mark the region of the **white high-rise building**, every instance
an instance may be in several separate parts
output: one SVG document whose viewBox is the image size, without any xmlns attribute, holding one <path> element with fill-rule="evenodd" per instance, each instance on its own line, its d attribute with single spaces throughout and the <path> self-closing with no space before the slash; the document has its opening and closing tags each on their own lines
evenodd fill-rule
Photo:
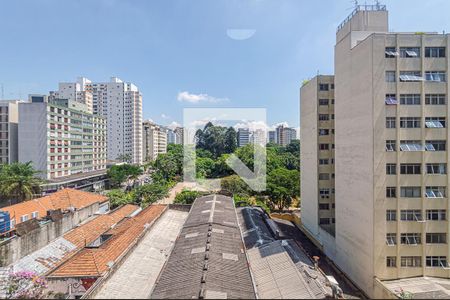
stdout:
<svg viewBox="0 0 450 300">
<path fill-rule="evenodd" d="M 81 77 L 74 83 L 60 83 L 58 92 L 51 92 L 50 96 L 56 98 L 73 100 L 84 103 L 90 107 L 93 113 L 107 118 L 107 156 L 109 160 L 123 159 L 125 157 L 129 157 L 131 163 L 141 164 L 143 162 L 142 145 L 142 96 L 137 86 L 131 83 L 124 82 L 118 78 L 112 77 L 110 81 L 101 83 L 92 82 L 86 78 Z"/>
<path fill-rule="evenodd" d="M 242 147 L 250 143 L 250 132 L 248 128 L 239 128 L 237 133 L 238 145 L 240 147 Z"/>
</svg>

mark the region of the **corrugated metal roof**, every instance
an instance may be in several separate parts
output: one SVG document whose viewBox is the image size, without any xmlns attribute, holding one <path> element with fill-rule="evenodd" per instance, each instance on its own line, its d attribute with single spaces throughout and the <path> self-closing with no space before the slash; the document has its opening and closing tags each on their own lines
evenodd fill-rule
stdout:
<svg viewBox="0 0 450 300">
<path fill-rule="evenodd" d="M 251 272 L 255 281 L 258 298 L 287 299 L 297 298 L 302 299 L 322 299 L 332 294 L 331 291 L 326 285 L 327 280 L 325 276 L 314 268 L 313 264 L 309 258 L 297 245 L 293 240 L 276 240 L 272 235 L 270 230 L 264 220 L 264 213 L 256 208 L 247 207 L 238 209 L 238 216 L 242 233 L 247 250 L 248 258 Z"/>
<path fill-rule="evenodd" d="M 152 294 L 152 298 L 178 299 L 183 298 L 187 299 L 204 297 L 211 298 L 244 299 L 255 298 L 253 286 L 246 258 L 232 198 L 219 195 L 211 195 L 196 199 L 194 203 L 184 226 L 175 244 L 172 252 L 157 282 Z"/>
</svg>

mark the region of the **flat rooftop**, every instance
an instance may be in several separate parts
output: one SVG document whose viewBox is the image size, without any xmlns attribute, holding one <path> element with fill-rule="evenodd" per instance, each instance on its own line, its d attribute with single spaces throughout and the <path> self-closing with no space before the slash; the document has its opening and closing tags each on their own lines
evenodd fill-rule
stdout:
<svg viewBox="0 0 450 300">
<path fill-rule="evenodd" d="M 254 299 L 255 295 L 244 247 L 237 219 L 236 212 L 232 198 L 220 195 L 211 195 L 203 197 L 196 198 L 174 247 L 173 251 L 159 277 L 150 298 L 163 299 L 184 299 L 207 298 L 238 299 Z"/>
<path fill-rule="evenodd" d="M 382 284 L 392 293 L 400 297 L 402 291 L 413 299 L 450 299 L 450 279 L 439 278 L 429 277 L 416 277 L 414 278 L 400 279 L 396 280 L 386 281 L 382 281 Z"/>
<path fill-rule="evenodd" d="M 328 284 L 328 280 L 325 275 L 315 268 L 313 263 L 308 256 L 297 244 L 294 240 L 290 239 L 278 240 L 274 235 L 274 230 L 272 220 L 260 208 L 246 207 L 236 209 L 247 253 L 250 269 L 256 285 L 256 293 L 258 298 L 267 299 L 323 299 L 331 296 L 332 292 Z"/>
<path fill-rule="evenodd" d="M 112 275 L 93 295 L 93 299 L 144 299 L 149 298 L 151 291 L 158 276 L 172 250 L 174 244 L 189 213 L 175 210 L 169 210 L 164 213 L 150 229 L 137 246 Z"/>
</svg>

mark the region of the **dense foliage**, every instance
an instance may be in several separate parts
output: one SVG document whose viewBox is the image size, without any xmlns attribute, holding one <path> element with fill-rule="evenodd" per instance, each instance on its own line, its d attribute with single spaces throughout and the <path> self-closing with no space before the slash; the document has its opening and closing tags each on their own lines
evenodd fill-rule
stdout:
<svg viewBox="0 0 450 300">
<path fill-rule="evenodd" d="M 197 198 L 203 195 L 204 193 L 196 191 L 184 190 L 183 191 L 177 194 L 175 198 L 174 203 L 179 204 L 192 204 L 196 198 Z"/>
<path fill-rule="evenodd" d="M 108 176 L 110 180 L 110 184 L 115 187 L 120 187 L 124 182 L 129 181 L 134 182 L 139 176 L 143 174 L 143 171 L 141 167 L 135 165 L 127 164 L 124 164 L 120 165 L 115 165 L 110 168 L 107 172 Z"/>
<path fill-rule="evenodd" d="M 40 173 L 34 169 L 31 162 L 23 163 L 16 162 L 8 165 L 6 164 L 0 165 L 0 201 L 11 201 L 11 203 L 18 202 L 31 199 L 36 194 L 40 194 L 40 185 L 44 182 L 36 176 Z"/>
<path fill-rule="evenodd" d="M 12 272 L 8 274 L 7 281 L 7 286 L 6 290 L 7 294 L 7 299 L 37 299 L 46 298 L 45 291 L 47 288 L 47 282 L 44 277 L 39 277 L 36 273 L 28 271 L 20 271 L 18 272 Z"/>
</svg>

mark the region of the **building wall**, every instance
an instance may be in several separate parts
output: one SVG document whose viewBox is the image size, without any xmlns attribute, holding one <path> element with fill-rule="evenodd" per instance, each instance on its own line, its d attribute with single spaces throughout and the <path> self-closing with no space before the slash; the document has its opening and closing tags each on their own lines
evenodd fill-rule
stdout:
<svg viewBox="0 0 450 300">
<path fill-rule="evenodd" d="M 19 117 L 18 140 L 19 149 L 18 150 L 18 160 L 23 163 L 31 161 L 35 169 L 41 172 L 39 175 L 43 178 L 47 179 L 47 160 L 48 156 L 47 135 L 48 128 L 47 127 L 47 108 L 45 104 L 41 103 L 19 103 Z"/>
<path fill-rule="evenodd" d="M 25 256 L 44 247 L 53 240 L 61 236 L 81 223 L 99 211 L 99 204 L 95 202 L 95 204 L 80 210 L 74 212 L 65 214 L 61 220 L 54 222 L 50 221 L 44 224 L 39 228 L 22 236 L 16 236 L 10 239 L 0 243 L 0 267 L 5 267 L 15 262 Z"/>
<path fill-rule="evenodd" d="M 18 161 L 18 104 L 19 100 L 5 100 L 0 102 L 0 163 L 12 163 Z"/>
</svg>

